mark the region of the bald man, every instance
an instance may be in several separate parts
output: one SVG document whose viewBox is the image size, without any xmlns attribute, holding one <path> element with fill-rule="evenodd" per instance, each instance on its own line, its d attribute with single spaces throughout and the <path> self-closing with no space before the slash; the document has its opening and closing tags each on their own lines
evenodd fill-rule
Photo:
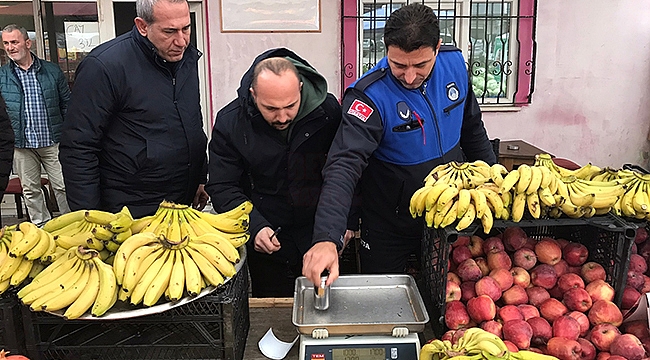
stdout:
<svg viewBox="0 0 650 360">
<path fill-rule="evenodd" d="M 218 112 L 209 148 L 209 178 L 206 189 L 217 212 L 228 211 L 248 199 L 255 205 L 250 217 L 251 239 L 247 245 L 253 297 L 293 297 L 295 279 L 302 274 L 302 257 L 311 245 L 315 211 L 322 184 L 321 170 L 324 166 L 330 146 L 341 120 L 341 108 L 336 98 L 327 92 L 327 81 L 306 61 L 288 49 L 280 48 L 267 51 L 257 57 L 242 79 L 237 98 Z M 350 239 L 358 224 L 358 217 L 350 216 L 350 226 L 345 239 Z"/>
</svg>

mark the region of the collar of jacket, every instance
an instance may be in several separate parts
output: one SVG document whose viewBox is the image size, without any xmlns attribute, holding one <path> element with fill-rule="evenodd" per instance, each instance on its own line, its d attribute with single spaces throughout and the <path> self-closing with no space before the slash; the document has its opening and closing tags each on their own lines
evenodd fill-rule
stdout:
<svg viewBox="0 0 650 360">
<path fill-rule="evenodd" d="M 32 52 L 31 51 L 29 52 L 32 57 L 33 63 L 29 66 L 34 68 L 34 72 L 38 72 L 42 68 L 42 64 L 41 59 Z M 12 60 L 10 60 L 10 62 L 12 64 L 12 68 L 14 71 L 20 66 Z"/>
<path fill-rule="evenodd" d="M 157 50 L 154 46 L 149 39 L 141 35 L 136 26 L 134 25 L 132 29 L 132 36 L 135 41 L 141 49 L 146 56 L 152 61 L 158 65 L 164 67 L 163 63 L 164 59 L 159 56 Z M 195 61 L 199 59 L 202 55 L 200 51 L 190 43 L 184 52 L 183 57 L 179 62 L 179 67 L 186 61 Z"/>
</svg>

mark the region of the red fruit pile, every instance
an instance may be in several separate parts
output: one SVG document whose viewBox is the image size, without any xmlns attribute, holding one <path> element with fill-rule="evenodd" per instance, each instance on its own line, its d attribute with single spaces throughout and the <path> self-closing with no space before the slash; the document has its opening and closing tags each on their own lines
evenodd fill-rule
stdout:
<svg viewBox="0 0 650 360">
<path fill-rule="evenodd" d="M 460 237 L 451 247 L 446 292 L 445 322 L 449 330 L 442 339 L 458 337 L 465 328 L 477 326 L 502 338 L 510 350 L 528 349 L 557 357 L 562 360 L 624 359 L 641 360 L 650 355 L 650 338 L 647 322 L 629 323 L 622 327 L 623 314 L 613 301 L 616 290 L 606 282 L 606 270 L 597 262 L 587 262 L 589 251 L 583 244 L 550 238 L 532 239 L 520 228 L 512 226 L 496 237 L 482 238 L 478 236 Z M 640 258 L 630 263 L 630 272 L 644 271 L 637 276 L 647 285 L 650 278 L 642 276 L 648 267 L 647 258 L 650 253 L 650 243 L 645 235 L 646 255 L 642 267 Z M 628 277 L 628 287 L 632 287 L 629 279 L 638 277 L 634 274 Z M 635 292 L 645 291 L 641 285 Z"/>
</svg>

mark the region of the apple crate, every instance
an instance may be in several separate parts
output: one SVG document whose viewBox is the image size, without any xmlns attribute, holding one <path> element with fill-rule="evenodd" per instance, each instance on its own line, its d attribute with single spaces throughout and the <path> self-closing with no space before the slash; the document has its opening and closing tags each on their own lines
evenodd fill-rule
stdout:
<svg viewBox="0 0 650 360">
<path fill-rule="evenodd" d="M 245 263 L 236 276 L 222 287 L 211 294 L 181 306 L 157 314 L 121 320 L 65 320 L 60 317 L 41 312 L 35 313 L 23 305 L 22 310 L 26 341 L 27 355 L 33 360 L 55 359 L 60 360 L 74 360 L 125 359 L 134 360 L 163 359 L 243 359 L 246 341 L 250 325 L 248 299 L 248 267 Z"/>
<path fill-rule="evenodd" d="M 13 289 L 0 296 L 0 350 L 4 349 L 14 354 L 25 354 L 25 346 L 24 337 L 22 329 L 22 321 L 20 313 L 20 305 Z"/>
<path fill-rule="evenodd" d="M 422 245 L 422 292 L 431 320 L 432 329 L 437 336 L 441 336 L 446 330 L 444 319 L 447 274 L 450 244 L 456 241 L 459 236 L 468 236 L 477 235 L 482 237 L 493 236 L 503 232 L 506 228 L 516 226 L 522 228 L 530 238 L 539 239 L 543 237 L 560 238 L 585 245 L 589 251 L 588 261 L 594 261 L 603 266 L 607 275 L 606 280 L 616 291 L 614 302 L 620 306 L 625 285 L 632 246 L 637 226 L 629 223 L 614 215 L 608 214 L 587 219 L 572 219 L 568 218 L 523 220 L 517 223 L 511 221 L 495 220 L 491 234 L 484 234 L 480 223 L 476 222 L 466 229 L 459 232 L 452 227 L 439 229 L 425 228 Z"/>
</svg>

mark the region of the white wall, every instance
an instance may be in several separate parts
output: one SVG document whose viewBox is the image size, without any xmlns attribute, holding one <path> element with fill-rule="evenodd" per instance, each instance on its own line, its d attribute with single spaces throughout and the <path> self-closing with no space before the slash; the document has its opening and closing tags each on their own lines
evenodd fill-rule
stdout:
<svg viewBox="0 0 650 360">
<path fill-rule="evenodd" d="M 220 27 L 221 19 L 219 1 L 213 0 L 207 0 L 210 41 L 209 39 L 212 92 L 212 112 L 211 121 L 213 121 L 217 111 L 234 99 L 242 76 L 251 65 L 256 56 L 268 49 L 279 47 L 286 47 L 292 50 L 305 59 L 321 73 L 328 81 L 329 91 L 338 96 L 340 92 L 340 9 L 340 1 L 321 0 L 321 33 L 221 33 Z"/>
<path fill-rule="evenodd" d="M 484 113 L 484 119 L 490 136 L 504 139 L 522 139 L 557 156 L 571 159 L 582 165 L 590 161 L 600 166 L 620 167 L 623 163 L 634 163 L 647 166 L 648 136 L 650 124 L 650 3 L 646 0 L 540 0 L 538 6 L 537 41 L 538 45 L 535 88 L 532 98 L 532 104 L 515 113 Z"/>
<path fill-rule="evenodd" d="M 648 134 L 650 127 L 650 5 L 648 0 L 540 0 L 538 4 L 537 37 L 538 46 L 535 85 L 532 103 L 517 112 L 488 112 L 483 114 L 490 138 L 523 139 L 557 156 L 571 159 L 581 164 L 591 161 L 596 165 L 619 167 L 626 162 L 648 166 Z M 327 78 L 332 93 L 339 95 L 340 88 L 340 1 L 321 0 L 322 33 L 301 33 L 253 34 L 220 33 L 219 1 L 210 0 L 207 5 L 210 28 L 210 52 L 213 114 L 235 97 L 241 76 L 250 65 L 255 56 L 269 48 L 283 46 L 289 47 L 305 58 Z"/>
</svg>

